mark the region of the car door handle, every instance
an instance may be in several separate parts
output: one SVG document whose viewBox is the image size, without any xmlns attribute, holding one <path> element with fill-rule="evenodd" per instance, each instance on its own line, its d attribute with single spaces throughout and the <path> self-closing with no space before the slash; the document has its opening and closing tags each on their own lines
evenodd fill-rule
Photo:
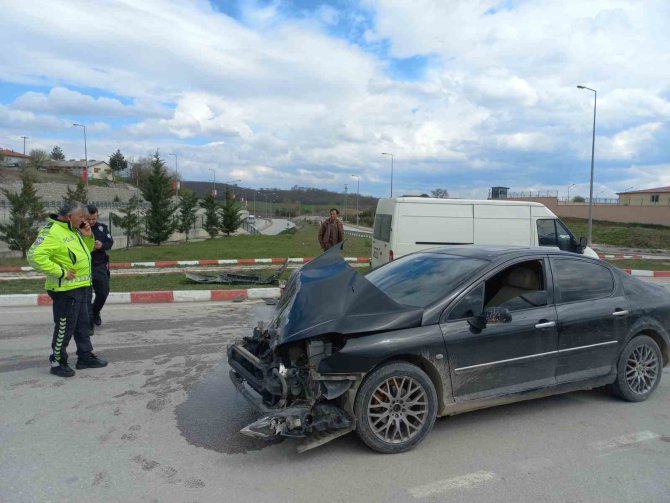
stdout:
<svg viewBox="0 0 670 503">
<path fill-rule="evenodd" d="M 627 316 L 629 313 L 629 311 L 627 310 L 616 310 L 611 314 L 614 316 Z"/>
<path fill-rule="evenodd" d="M 535 325 L 535 328 L 538 329 L 550 328 L 556 326 L 556 322 L 554 321 L 543 321 Z"/>
</svg>

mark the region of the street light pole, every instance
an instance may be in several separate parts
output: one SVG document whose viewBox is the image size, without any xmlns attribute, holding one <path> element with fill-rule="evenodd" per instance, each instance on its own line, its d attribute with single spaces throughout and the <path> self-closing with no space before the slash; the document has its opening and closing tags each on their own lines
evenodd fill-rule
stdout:
<svg viewBox="0 0 670 503">
<path fill-rule="evenodd" d="M 588 244 L 592 245 L 592 209 L 593 189 L 594 167 L 594 158 L 595 136 L 596 116 L 597 90 L 578 84 L 577 89 L 585 89 L 594 92 L 594 105 L 593 122 L 592 145 L 591 165 L 590 180 L 589 212 L 588 229 Z"/>
<path fill-rule="evenodd" d="M 346 224 L 347 218 L 347 200 L 348 186 L 345 182 L 344 187 L 344 219 L 343 219 Z"/>
<path fill-rule="evenodd" d="M 21 136 L 21 137 L 23 140 L 23 153 L 25 156 L 26 152 L 26 139 L 29 139 L 29 137 L 25 136 Z"/>
<path fill-rule="evenodd" d="M 393 180 L 394 160 L 394 154 L 390 153 L 382 153 L 382 155 L 387 155 L 391 157 L 391 175 L 390 192 L 390 196 L 392 199 L 393 195 Z"/>
<path fill-rule="evenodd" d="M 89 176 L 88 169 L 87 146 L 86 129 L 86 125 L 85 125 L 74 123 L 73 126 L 80 127 L 84 128 L 83 129 L 84 134 L 85 150 L 85 163 L 86 181 L 86 185 L 88 189 L 88 180 Z"/>
<path fill-rule="evenodd" d="M 569 196 L 571 187 L 575 186 L 576 184 L 574 183 L 572 184 L 568 187 L 567 194 L 567 200 L 568 204 L 570 202 L 570 198 Z"/>
<path fill-rule="evenodd" d="M 178 194 L 178 192 L 180 188 L 180 184 L 178 172 L 178 155 L 175 153 L 170 153 L 167 155 L 174 156 L 175 160 L 175 183 L 176 191 Z"/>
<path fill-rule="evenodd" d="M 356 224 L 358 227 L 359 223 L 359 204 L 360 184 L 360 176 L 358 175 L 353 175 L 353 174 L 350 176 L 357 178 L 357 186 L 356 207 Z"/>
<path fill-rule="evenodd" d="M 212 186 L 211 193 L 212 197 L 216 198 L 215 190 L 216 192 L 215 177 L 215 169 L 213 168 L 208 168 L 208 170 L 212 172 Z"/>
</svg>

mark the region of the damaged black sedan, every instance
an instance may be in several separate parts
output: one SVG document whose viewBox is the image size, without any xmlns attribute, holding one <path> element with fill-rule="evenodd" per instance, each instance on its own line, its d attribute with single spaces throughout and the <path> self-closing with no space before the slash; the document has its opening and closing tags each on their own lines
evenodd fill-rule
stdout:
<svg viewBox="0 0 670 503">
<path fill-rule="evenodd" d="M 408 255 L 362 275 L 344 261 L 337 246 L 293 273 L 268 325 L 259 324 L 252 335 L 228 347 L 229 373 L 238 390 L 260 410 L 260 418 L 242 430 L 243 434 L 269 439 L 281 436 L 302 438 L 298 451 L 310 449 L 354 430 L 371 449 L 386 453 L 404 452 L 423 441 L 437 418 L 506 403 L 608 385 L 618 396 L 629 401 L 645 401 L 659 384 L 663 368 L 670 360 L 670 292 L 660 286 L 641 282 L 606 262 L 544 248 L 444 247 Z"/>
</svg>

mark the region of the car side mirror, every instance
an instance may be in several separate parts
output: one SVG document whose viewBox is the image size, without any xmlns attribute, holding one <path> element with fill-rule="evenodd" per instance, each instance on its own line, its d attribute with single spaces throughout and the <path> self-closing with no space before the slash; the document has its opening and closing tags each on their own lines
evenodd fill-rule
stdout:
<svg viewBox="0 0 670 503">
<path fill-rule="evenodd" d="M 512 317 L 511 313 L 508 308 L 500 307 L 489 307 L 484 312 L 487 324 L 493 324 L 508 323 L 512 321 Z"/>
<path fill-rule="evenodd" d="M 578 251 L 579 253 L 583 253 L 585 249 L 588 245 L 587 238 L 585 237 L 580 237 L 579 240 L 578 247 Z"/>
<path fill-rule="evenodd" d="M 512 321 L 512 316 L 509 309 L 501 307 L 489 307 L 482 314 L 469 318 L 467 321 L 471 328 L 476 333 L 480 332 L 490 324 L 508 323 Z"/>
</svg>

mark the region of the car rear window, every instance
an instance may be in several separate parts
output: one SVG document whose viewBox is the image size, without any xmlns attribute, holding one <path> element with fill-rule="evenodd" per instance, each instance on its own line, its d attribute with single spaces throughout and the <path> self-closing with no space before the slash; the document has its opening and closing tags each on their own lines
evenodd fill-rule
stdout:
<svg viewBox="0 0 670 503">
<path fill-rule="evenodd" d="M 392 216 L 388 214 L 380 214 L 378 213 L 375 218 L 374 227 L 374 239 L 379 240 L 386 242 L 390 242 L 390 237 L 392 220 Z"/>
<path fill-rule="evenodd" d="M 366 279 L 372 283 L 394 300 L 401 304 L 419 307 L 425 307 L 449 294 L 464 280 L 473 273 L 486 265 L 489 261 L 475 258 L 435 253 L 428 253 L 424 252 L 406 256 L 371 271 L 366 275 Z"/>
</svg>

